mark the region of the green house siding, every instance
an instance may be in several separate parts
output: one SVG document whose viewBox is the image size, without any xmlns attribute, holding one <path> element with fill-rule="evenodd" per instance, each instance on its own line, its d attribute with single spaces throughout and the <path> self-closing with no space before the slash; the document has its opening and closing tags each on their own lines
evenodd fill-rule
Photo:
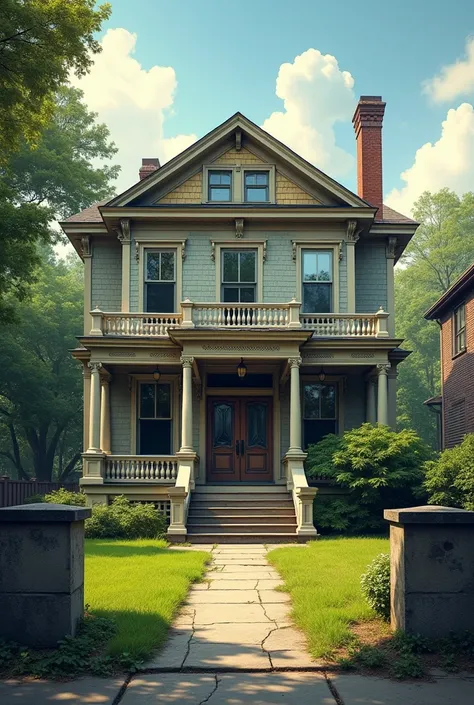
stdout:
<svg viewBox="0 0 474 705">
<path fill-rule="evenodd" d="M 211 241 L 216 234 L 211 232 L 190 232 L 186 244 L 186 257 L 183 263 L 183 298 L 188 298 L 194 302 L 216 302 L 216 266 L 211 257 Z"/>
<path fill-rule="evenodd" d="M 287 302 L 300 295 L 296 290 L 296 264 L 292 257 L 292 245 L 291 241 L 292 237 L 290 233 L 281 232 L 275 233 L 266 232 L 260 236 L 267 240 L 266 259 L 263 266 L 263 302 L 268 303 L 278 303 Z"/>
<path fill-rule="evenodd" d="M 357 427 L 365 422 L 365 382 L 362 375 L 348 375 L 345 382 L 344 403 L 344 429 L 340 430 L 349 430 Z"/>
<path fill-rule="evenodd" d="M 355 257 L 356 263 L 355 270 L 356 278 L 356 312 L 361 313 L 372 313 L 377 311 L 381 305 L 387 311 L 387 271 L 385 249 L 385 242 L 374 241 L 369 243 L 359 242 L 356 247 Z"/>
<path fill-rule="evenodd" d="M 111 406 L 111 449 L 113 454 L 131 454 L 131 399 L 129 387 L 128 374 L 114 374 L 113 382 L 110 386 Z"/>
<path fill-rule="evenodd" d="M 91 298 L 92 308 L 98 306 L 102 311 L 117 312 L 121 311 L 121 279 L 122 257 L 122 247 L 118 241 L 117 244 L 107 243 L 103 243 L 94 244 L 92 254 L 92 275 Z"/>
</svg>

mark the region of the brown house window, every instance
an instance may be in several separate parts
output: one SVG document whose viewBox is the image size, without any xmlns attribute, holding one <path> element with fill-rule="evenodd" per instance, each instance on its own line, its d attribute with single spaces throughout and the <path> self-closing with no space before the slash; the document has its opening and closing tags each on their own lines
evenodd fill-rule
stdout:
<svg viewBox="0 0 474 705">
<path fill-rule="evenodd" d="M 465 305 L 464 303 L 455 309 L 453 317 L 453 354 L 456 355 L 466 350 L 466 320 Z"/>
</svg>

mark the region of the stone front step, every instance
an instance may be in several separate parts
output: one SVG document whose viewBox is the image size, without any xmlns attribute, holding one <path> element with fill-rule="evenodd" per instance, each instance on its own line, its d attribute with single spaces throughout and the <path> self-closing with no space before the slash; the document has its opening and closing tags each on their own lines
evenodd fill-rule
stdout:
<svg viewBox="0 0 474 705">
<path fill-rule="evenodd" d="M 191 507 L 188 516 L 215 516 L 224 514 L 227 516 L 239 516 L 252 514 L 256 515 L 275 516 L 287 516 L 294 517 L 294 506 L 291 501 L 291 505 L 279 505 L 268 507 L 259 505 L 255 506 L 247 504 L 237 507 L 229 507 L 221 505 L 213 506 Z"/>
<path fill-rule="evenodd" d="M 246 512 L 242 514 L 232 515 L 222 512 L 218 514 L 210 514 L 202 512 L 198 513 L 190 513 L 188 516 L 188 527 L 206 525 L 239 524 L 266 524 L 270 521 L 272 524 L 285 525 L 290 524 L 295 526 L 295 514 L 284 515 L 276 514 L 259 514 Z"/>
<path fill-rule="evenodd" d="M 208 531 L 210 532 L 196 534 L 192 533 L 188 533 L 186 540 L 193 544 L 203 543 L 208 544 L 235 543 L 244 544 L 291 543 L 303 543 L 313 538 L 308 539 L 297 536 L 295 532 L 269 533 L 239 534 L 227 533 L 223 533 L 216 531 Z M 174 541 L 175 538 L 169 536 L 169 540 Z"/>
</svg>

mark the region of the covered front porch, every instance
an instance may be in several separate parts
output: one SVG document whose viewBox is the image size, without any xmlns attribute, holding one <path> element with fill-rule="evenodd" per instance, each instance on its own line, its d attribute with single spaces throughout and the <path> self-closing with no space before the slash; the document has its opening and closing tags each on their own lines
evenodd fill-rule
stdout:
<svg viewBox="0 0 474 705">
<path fill-rule="evenodd" d="M 156 341 L 144 340 L 129 346 L 113 341 L 76 352 L 84 363 L 85 403 L 84 471 L 81 483 L 91 503 L 108 502 L 113 495 L 124 494 L 137 501 L 152 501 L 170 511 L 170 535 L 185 536 L 188 506 L 194 486 L 223 486 L 227 487 L 277 485 L 291 490 L 298 519 L 298 533 L 313 532 L 312 505 L 315 489 L 308 487 L 304 470 L 305 448 L 328 433 L 341 433 L 366 421 L 394 424 L 395 410 L 396 358 L 386 341 L 353 341 L 349 347 L 346 341 L 312 341 L 303 330 L 285 334 L 269 331 L 256 337 L 234 330 L 231 338 L 190 330 L 170 344 L 157 346 Z"/>
</svg>

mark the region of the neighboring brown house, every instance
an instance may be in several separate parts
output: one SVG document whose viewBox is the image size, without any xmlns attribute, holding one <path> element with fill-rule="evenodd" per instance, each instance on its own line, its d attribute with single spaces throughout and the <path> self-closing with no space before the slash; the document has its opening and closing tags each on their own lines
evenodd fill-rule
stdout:
<svg viewBox="0 0 474 705">
<path fill-rule="evenodd" d="M 427 400 L 424 404 L 441 409 L 442 447 L 448 448 L 460 443 L 467 433 L 474 433 L 474 264 L 469 267 L 425 314 L 426 320 L 436 320 L 441 327 L 441 368 L 442 390 L 441 396 Z"/>
</svg>

